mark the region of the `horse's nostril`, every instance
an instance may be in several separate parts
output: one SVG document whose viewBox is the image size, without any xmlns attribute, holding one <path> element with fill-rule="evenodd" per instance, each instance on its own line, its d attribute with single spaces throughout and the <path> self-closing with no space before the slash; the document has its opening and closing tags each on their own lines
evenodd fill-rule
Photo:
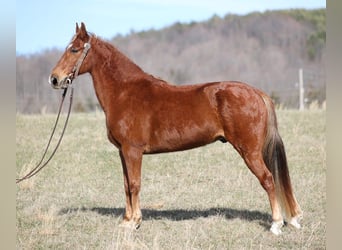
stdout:
<svg viewBox="0 0 342 250">
<path fill-rule="evenodd" d="M 59 84 L 58 83 L 58 81 L 57 77 L 53 76 L 50 76 L 50 84 L 55 85 Z"/>
</svg>

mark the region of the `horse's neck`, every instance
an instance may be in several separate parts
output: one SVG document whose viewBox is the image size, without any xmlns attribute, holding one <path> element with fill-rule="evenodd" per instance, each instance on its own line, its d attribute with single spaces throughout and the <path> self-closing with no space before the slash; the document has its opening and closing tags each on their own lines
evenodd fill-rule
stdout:
<svg viewBox="0 0 342 250">
<path fill-rule="evenodd" d="M 94 49 L 95 54 L 93 62 L 93 66 L 90 73 L 97 79 L 98 78 L 105 82 L 111 81 L 111 84 L 119 85 L 124 82 L 130 81 L 147 74 L 143 70 L 127 57 L 111 45 L 110 44 L 100 40 L 98 40 Z"/>
<path fill-rule="evenodd" d="M 138 79 L 144 78 L 146 74 L 141 68 L 112 46 L 102 41 L 99 41 L 96 47 L 93 48 L 95 53 L 94 58 L 94 65 L 92 68 L 90 73 L 93 79 L 94 88 L 102 108 L 106 111 L 113 101 L 123 92 L 132 86 L 132 83 Z"/>
</svg>

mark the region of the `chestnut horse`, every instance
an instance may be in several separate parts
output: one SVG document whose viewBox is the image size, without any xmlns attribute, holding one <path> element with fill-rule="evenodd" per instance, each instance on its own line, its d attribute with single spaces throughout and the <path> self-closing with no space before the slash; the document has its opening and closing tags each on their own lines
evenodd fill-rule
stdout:
<svg viewBox="0 0 342 250">
<path fill-rule="evenodd" d="M 52 87 L 57 89 L 66 88 L 78 74 L 90 73 L 98 100 L 105 113 L 108 139 L 118 148 L 123 168 L 126 205 L 123 223 L 138 228 L 142 220 L 142 214 L 140 209 L 139 196 L 141 185 L 141 167 L 143 154 L 150 154 L 186 150 L 212 143 L 218 140 L 231 143 L 241 156 L 252 173 L 256 176 L 268 195 L 272 213 L 273 222 L 270 230 L 277 235 L 281 233 L 284 214 L 288 223 L 299 229 L 298 219 L 301 214 L 301 210 L 295 198 L 291 184 L 283 142 L 278 132 L 275 111 L 271 99 L 264 93 L 244 83 L 229 81 L 215 82 L 183 86 L 174 86 L 145 72 L 110 44 L 87 32 L 83 22 L 80 27 L 76 23 L 76 33 L 49 77 Z"/>
</svg>

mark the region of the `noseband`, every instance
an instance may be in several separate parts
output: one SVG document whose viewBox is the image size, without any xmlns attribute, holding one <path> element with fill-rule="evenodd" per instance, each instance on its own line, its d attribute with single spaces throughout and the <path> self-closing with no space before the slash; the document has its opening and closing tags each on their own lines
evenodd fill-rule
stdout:
<svg viewBox="0 0 342 250">
<path fill-rule="evenodd" d="M 62 87 L 67 88 L 70 84 L 71 86 L 72 81 L 77 78 L 80 68 L 84 60 L 87 55 L 88 52 L 91 47 L 90 41 L 91 39 L 91 37 L 90 37 L 88 42 L 84 44 L 84 48 L 83 51 L 81 55 L 74 66 L 72 71 L 68 76 L 65 81 L 65 85 Z"/>
</svg>

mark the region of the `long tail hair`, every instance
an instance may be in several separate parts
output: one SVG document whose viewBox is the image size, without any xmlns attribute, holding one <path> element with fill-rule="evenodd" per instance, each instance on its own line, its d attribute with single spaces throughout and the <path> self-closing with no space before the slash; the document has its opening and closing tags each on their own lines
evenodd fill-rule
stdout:
<svg viewBox="0 0 342 250">
<path fill-rule="evenodd" d="M 275 113 L 274 106 L 270 98 L 264 95 L 263 98 L 267 108 L 268 114 L 267 134 L 266 136 L 263 149 L 263 159 L 267 167 L 271 172 L 273 176 L 275 184 L 276 194 L 279 203 L 285 213 L 285 216 L 289 219 L 297 216 L 301 214 L 301 210 L 298 204 L 294 195 L 291 183 L 288 167 L 287 161 L 286 154 L 283 142 L 278 132 L 276 115 Z"/>
</svg>

